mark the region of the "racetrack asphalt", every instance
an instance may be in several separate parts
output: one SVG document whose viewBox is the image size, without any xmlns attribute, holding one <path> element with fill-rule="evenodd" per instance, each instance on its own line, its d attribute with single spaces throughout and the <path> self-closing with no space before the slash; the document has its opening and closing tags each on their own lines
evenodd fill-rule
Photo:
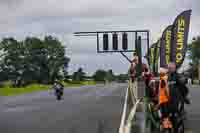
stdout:
<svg viewBox="0 0 200 133">
<path fill-rule="evenodd" d="M 52 91 L 35 93 L 22 95 L 18 96 L 8 97 L 0 97 L 0 132 L 3 133 L 117 133 L 120 123 L 124 100 L 127 84 L 121 84 L 113 83 L 115 84 L 101 85 L 87 86 L 66 88 L 64 95 L 63 100 L 57 101 Z M 186 106 L 187 114 L 187 119 L 185 125 L 186 129 L 185 133 L 200 133 L 200 86 L 190 86 L 190 94 L 192 105 Z"/>
<path fill-rule="evenodd" d="M 190 89 L 190 93 L 191 105 L 186 106 L 186 111 L 187 115 L 186 113 L 187 118 L 185 123 L 186 133 L 200 133 L 200 86 L 191 86 L 189 87 Z"/>
<path fill-rule="evenodd" d="M 110 84 L 108 85 L 104 85 L 88 86 L 68 88 L 65 89 L 63 100 L 57 101 L 55 95 L 54 97 L 53 91 L 36 93 L 23 95 L 12 97 L 0 97 L 0 132 L 3 133 L 117 133 L 120 123 L 121 116 L 122 112 L 125 93 L 128 84 Z"/>
</svg>

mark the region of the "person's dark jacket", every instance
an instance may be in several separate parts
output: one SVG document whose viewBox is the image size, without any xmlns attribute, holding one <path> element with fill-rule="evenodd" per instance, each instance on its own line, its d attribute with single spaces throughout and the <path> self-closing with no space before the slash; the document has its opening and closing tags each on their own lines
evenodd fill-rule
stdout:
<svg viewBox="0 0 200 133">
<path fill-rule="evenodd" d="M 183 74 L 178 74 L 177 77 L 177 85 L 181 93 L 181 94 L 184 99 L 186 98 L 189 92 L 189 90 L 187 86 L 186 87 L 187 81 Z"/>
<path fill-rule="evenodd" d="M 177 77 L 176 73 L 172 73 L 170 74 L 169 75 L 168 82 L 169 86 L 170 98 L 170 107 L 172 108 L 170 108 L 172 112 L 177 112 L 178 103 L 180 98 L 177 86 L 176 84 L 178 83 L 176 81 Z"/>
<path fill-rule="evenodd" d="M 171 101 L 170 99 L 171 103 L 171 106 L 173 111 L 177 111 L 179 102 L 181 101 L 183 102 L 187 95 L 188 95 L 189 91 L 186 85 L 186 82 L 184 76 L 185 75 L 179 74 L 175 72 L 176 73 L 171 73 L 169 76 L 169 86 Z"/>
</svg>

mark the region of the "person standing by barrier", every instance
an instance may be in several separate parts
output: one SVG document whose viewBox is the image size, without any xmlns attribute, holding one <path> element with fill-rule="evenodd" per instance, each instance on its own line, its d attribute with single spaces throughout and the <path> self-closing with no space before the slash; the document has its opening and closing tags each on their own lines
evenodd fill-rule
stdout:
<svg viewBox="0 0 200 133">
<path fill-rule="evenodd" d="M 130 74 L 132 82 L 134 82 L 136 77 L 136 67 L 139 61 L 138 57 L 136 53 L 133 54 L 133 59 L 131 63 L 130 72 Z"/>
<path fill-rule="evenodd" d="M 175 113 L 178 111 L 178 102 L 180 99 L 180 94 L 179 96 L 180 92 L 179 94 L 178 90 L 176 82 L 177 84 L 176 80 L 177 81 L 176 67 L 175 63 L 169 63 L 168 68 L 169 72 L 169 76 L 168 81 L 170 93 L 171 98 L 170 107 L 171 111 Z"/>
<path fill-rule="evenodd" d="M 186 104 L 190 104 L 190 100 L 187 97 L 187 96 L 189 92 L 189 90 L 186 85 L 186 81 L 183 75 L 177 73 L 176 66 L 176 64 L 174 63 L 169 63 L 168 67 L 169 71 L 169 84 L 170 92 L 171 92 L 170 94 L 172 98 L 171 105 L 172 103 L 172 110 L 174 111 L 178 111 L 178 110 L 177 106 L 178 108 L 179 101 L 185 102 Z"/>
<path fill-rule="evenodd" d="M 137 65 L 139 62 L 139 57 L 138 57 L 136 52 L 134 52 L 133 55 L 133 60 L 131 61 L 134 61 Z"/>
<path fill-rule="evenodd" d="M 177 73 L 176 64 L 172 62 L 168 64 L 169 73 L 169 77 L 168 81 L 170 93 L 171 98 L 170 105 L 170 112 L 172 115 L 172 120 L 173 126 L 175 130 L 175 132 L 178 132 L 178 127 L 179 129 L 180 124 L 177 123 L 177 114 L 179 118 L 184 116 L 185 111 L 184 108 L 184 103 L 189 104 L 191 103 L 187 97 L 187 96 L 189 92 L 188 88 L 186 86 L 186 81 L 183 75 Z"/>
<path fill-rule="evenodd" d="M 172 125 L 170 120 L 169 117 L 170 110 L 169 109 L 170 99 L 171 101 L 170 96 L 168 84 L 168 80 L 167 69 L 163 68 L 160 68 L 160 77 L 159 92 L 158 96 L 159 98 L 159 108 L 160 106 L 161 117 L 163 128 L 172 128 Z"/>
<path fill-rule="evenodd" d="M 151 93 L 150 81 L 153 80 L 153 75 L 148 68 L 146 64 L 143 64 L 143 70 L 142 75 L 145 82 L 145 88 L 146 88 L 145 92 L 146 92 L 145 96 L 150 97 L 151 97 L 151 95 L 152 91 Z"/>
</svg>

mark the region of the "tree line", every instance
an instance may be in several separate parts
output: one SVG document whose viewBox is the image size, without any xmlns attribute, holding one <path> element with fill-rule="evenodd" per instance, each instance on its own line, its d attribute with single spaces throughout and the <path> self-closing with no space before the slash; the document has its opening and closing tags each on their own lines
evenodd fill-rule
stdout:
<svg viewBox="0 0 200 133">
<path fill-rule="evenodd" d="M 9 38 L 3 38 L 0 44 L 0 81 L 9 80 L 13 81 L 13 85 L 16 86 L 25 85 L 31 82 L 43 83 L 47 84 L 53 82 L 56 78 L 60 78 L 62 77 L 62 73 L 65 73 L 64 68 L 67 67 L 70 60 L 69 58 L 65 56 L 65 48 L 57 38 L 50 36 L 45 36 L 44 39 L 40 39 L 35 37 L 28 37 L 21 41 L 19 41 L 11 37 Z"/>
<path fill-rule="evenodd" d="M 112 70 L 107 71 L 103 70 L 98 70 L 91 76 L 87 76 L 81 67 L 75 72 L 70 76 L 67 71 L 68 65 L 70 61 L 70 58 L 65 56 L 66 54 L 66 49 L 62 44 L 56 37 L 50 36 L 46 36 L 42 39 L 35 37 L 27 37 L 23 40 L 17 40 L 12 37 L 7 38 L 3 38 L 0 43 L 0 81 L 8 81 L 6 80 L 12 81 L 13 87 L 17 87 L 30 84 L 31 83 L 37 83 L 48 84 L 52 83 L 56 79 L 61 79 L 67 81 L 70 79 L 75 82 L 79 82 L 87 79 L 91 79 L 97 81 L 114 81 L 118 80 L 119 81 L 123 81 L 127 80 L 128 74 L 114 75 Z"/>
<path fill-rule="evenodd" d="M 105 81 L 110 82 L 115 81 L 122 82 L 126 82 L 124 81 L 128 80 L 128 74 L 123 74 L 115 75 L 111 69 L 107 71 L 106 70 L 102 70 L 100 69 L 95 72 L 94 73 L 92 76 L 87 76 L 85 72 L 84 72 L 82 68 L 80 68 L 70 76 L 67 79 L 66 77 L 67 81 L 69 79 L 73 79 L 71 80 L 77 82 L 87 80 L 91 80 L 91 79 L 98 82 L 107 82 Z"/>
</svg>

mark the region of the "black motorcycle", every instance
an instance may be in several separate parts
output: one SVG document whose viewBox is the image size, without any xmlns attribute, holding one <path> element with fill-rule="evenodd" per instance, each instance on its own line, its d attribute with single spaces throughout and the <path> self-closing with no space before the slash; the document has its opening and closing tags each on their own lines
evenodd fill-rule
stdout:
<svg viewBox="0 0 200 133">
<path fill-rule="evenodd" d="M 63 95 L 63 91 L 64 89 L 62 85 L 58 84 L 56 84 L 55 86 L 54 84 L 55 95 L 57 99 L 57 100 L 61 100 Z"/>
</svg>

